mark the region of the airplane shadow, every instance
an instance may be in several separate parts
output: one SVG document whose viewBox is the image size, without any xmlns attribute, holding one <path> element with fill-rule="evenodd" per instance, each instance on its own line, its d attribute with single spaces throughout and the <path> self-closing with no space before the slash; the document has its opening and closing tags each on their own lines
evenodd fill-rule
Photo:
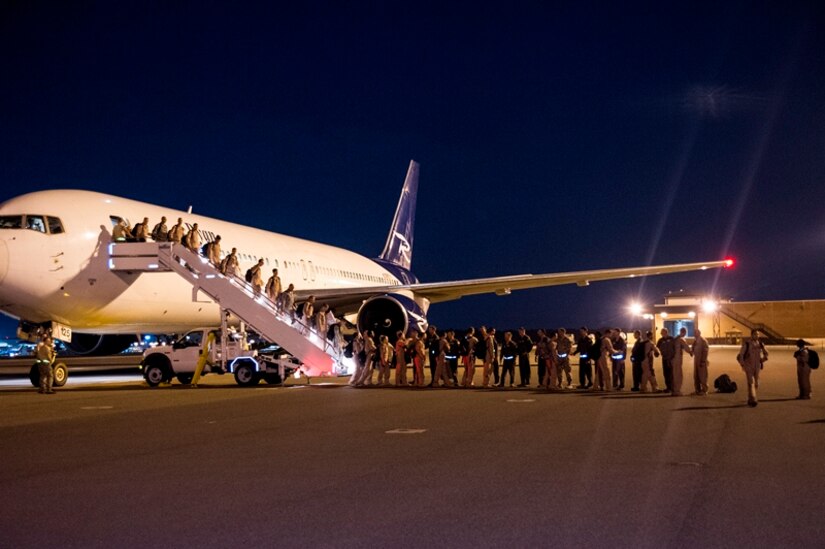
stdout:
<svg viewBox="0 0 825 549">
<path fill-rule="evenodd" d="M 801 422 L 799 423 L 802 424 L 816 424 L 820 423 L 825 424 L 825 419 L 815 419 L 817 420 L 812 420 Z"/>
</svg>

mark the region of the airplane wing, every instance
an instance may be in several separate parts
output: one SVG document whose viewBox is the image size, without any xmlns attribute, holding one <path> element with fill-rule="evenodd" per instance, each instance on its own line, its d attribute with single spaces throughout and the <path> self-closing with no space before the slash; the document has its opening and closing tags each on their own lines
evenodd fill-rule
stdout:
<svg viewBox="0 0 825 549">
<path fill-rule="evenodd" d="M 346 289 L 321 290 L 296 292 L 296 300 L 301 301 L 311 294 L 315 295 L 318 301 L 328 303 L 332 306 L 343 311 L 359 306 L 361 301 L 375 295 L 405 291 L 410 291 L 435 303 L 459 299 L 464 296 L 488 293 L 494 293 L 498 295 L 508 295 L 514 290 L 571 284 L 586 286 L 592 282 L 615 279 L 633 278 L 671 273 L 730 267 L 734 262 L 729 259 L 720 261 L 629 268 L 609 269 L 542 274 L 526 274 L 454 281 L 391 286 L 377 286 Z"/>
</svg>

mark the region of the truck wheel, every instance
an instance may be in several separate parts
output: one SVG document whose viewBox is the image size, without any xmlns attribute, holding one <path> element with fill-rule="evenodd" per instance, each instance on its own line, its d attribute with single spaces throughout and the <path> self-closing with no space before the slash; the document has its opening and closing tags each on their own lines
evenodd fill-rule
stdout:
<svg viewBox="0 0 825 549">
<path fill-rule="evenodd" d="M 67 381 L 68 377 L 68 370 L 67 366 L 63 363 L 58 363 L 53 366 L 53 387 L 61 387 L 65 385 Z"/>
<path fill-rule="evenodd" d="M 194 374 L 190 373 L 181 373 L 176 375 L 177 380 L 182 384 L 190 384 L 194 376 Z"/>
<path fill-rule="evenodd" d="M 238 385 L 243 386 L 252 386 L 258 384 L 260 379 L 250 363 L 245 361 L 236 366 L 234 376 Z"/>
<path fill-rule="evenodd" d="M 165 380 L 165 374 L 163 370 L 160 366 L 153 364 L 149 365 L 146 365 L 144 369 L 144 377 L 150 387 L 155 387 Z"/>
<path fill-rule="evenodd" d="M 29 377 L 30 381 L 34 387 L 39 387 L 39 369 L 37 363 L 31 368 Z"/>
</svg>

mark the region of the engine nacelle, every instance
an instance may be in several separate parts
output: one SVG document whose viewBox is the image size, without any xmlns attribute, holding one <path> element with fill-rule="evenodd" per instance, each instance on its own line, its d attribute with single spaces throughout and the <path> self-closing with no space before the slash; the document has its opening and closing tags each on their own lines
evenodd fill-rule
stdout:
<svg viewBox="0 0 825 549">
<path fill-rule="evenodd" d="M 363 303 L 357 314 L 357 329 L 362 333 L 366 330 L 374 331 L 376 343 L 380 335 L 387 335 L 391 341 L 395 341 L 397 331 L 407 334 L 409 330 L 424 331 L 426 327 L 426 320 L 423 312 L 414 300 L 402 295 L 383 295 L 370 298 Z"/>
</svg>

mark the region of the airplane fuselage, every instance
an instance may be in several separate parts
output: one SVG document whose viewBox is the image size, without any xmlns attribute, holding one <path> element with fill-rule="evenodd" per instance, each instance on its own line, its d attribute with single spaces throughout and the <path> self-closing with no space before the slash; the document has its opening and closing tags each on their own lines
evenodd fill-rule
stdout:
<svg viewBox="0 0 825 549">
<path fill-rule="evenodd" d="M 22 228 L 0 228 L 0 309 L 8 315 L 33 322 L 58 321 L 79 332 L 98 333 L 171 333 L 220 322 L 219 307 L 202 294 L 193 302 L 191 285 L 174 273 L 117 273 L 109 270 L 108 247 L 116 218 L 123 218 L 133 225 L 148 217 L 150 229 L 165 215 L 168 229 L 181 217 L 188 229 L 197 222 L 203 244 L 220 234 L 223 255 L 237 247 L 241 273 L 264 258 L 263 279 L 267 279 L 273 268 L 278 268 L 284 288 L 292 282 L 297 291 L 395 286 L 402 284 L 389 270 L 372 260 L 348 250 L 116 196 L 82 190 L 55 190 L 31 193 L 8 200 L 0 206 L 0 219 L 5 227 L 16 224 L 16 216 L 20 216 Z M 416 300 L 422 311 L 426 313 L 428 302 Z M 411 298 L 410 292 L 398 292 Z"/>
</svg>

